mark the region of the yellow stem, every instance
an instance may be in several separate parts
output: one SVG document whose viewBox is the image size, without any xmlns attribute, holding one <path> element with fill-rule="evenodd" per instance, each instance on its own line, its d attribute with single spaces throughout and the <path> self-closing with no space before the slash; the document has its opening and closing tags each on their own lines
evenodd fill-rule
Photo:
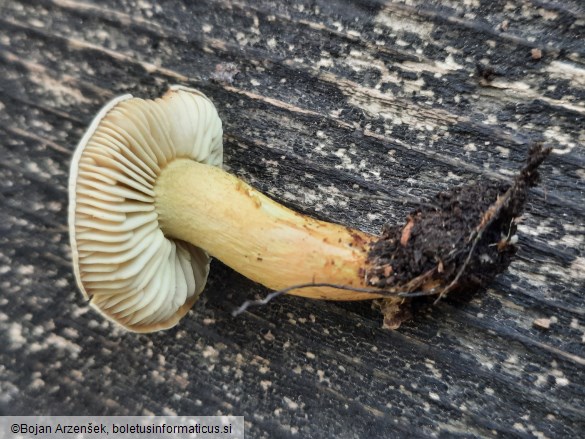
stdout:
<svg viewBox="0 0 585 439">
<path fill-rule="evenodd" d="M 163 232 L 168 236 L 188 242 L 203 249 L 213 256 L 248 278 L 276 290 L 304 283 L 331 283 L 361 288 L 366 288 L 365 276 L 368 249 L 374 237 L 363 232 L 335 224 L 323 222 L 297 213 L 277 203 L 235 177 L 218 168 L 186 159 L 177 159 L 168 165 L 159 176 L 155 187 L 157 212 Z M 374 294 L 361 293 L 325 287 L 294 289 L 291 294 L 315 298 L 335 300 L 360 300 L 381 297 Z"/>
</svg>

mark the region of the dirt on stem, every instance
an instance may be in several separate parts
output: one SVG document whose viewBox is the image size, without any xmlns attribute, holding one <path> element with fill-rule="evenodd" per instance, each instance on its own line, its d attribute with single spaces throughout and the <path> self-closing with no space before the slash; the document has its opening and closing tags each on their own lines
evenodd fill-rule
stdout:
<svg viewBox="0 0 585 439">
<path fill-rule="evenodd" d="M 435 302 L 449 293 L 470 293 L 486 285 L 509 266 L 517 250 L 515 233 L 528 195 L 528 189 L 538 183 L 538 167 L 552 150 L 537 144 L 530 149 L 526 163 L 515 178 L 513 184 L 481 180 L 471 185 L 461 186 L 437 194 L 432 201 L 432 206 L 426 206 L 410 212 L 405 225 L 384 225 L 381 237 L 372 247 L 369 253 L 369 265 L 365 278 L 370 286 L 386 290 L 407 292 L 422 296 L 435 296 Z M 402 322 L 410 317 L 412 297 L 392 297 L 374 301 L 384 315 L 384 327 L 397 329 Z"/>
</svg>

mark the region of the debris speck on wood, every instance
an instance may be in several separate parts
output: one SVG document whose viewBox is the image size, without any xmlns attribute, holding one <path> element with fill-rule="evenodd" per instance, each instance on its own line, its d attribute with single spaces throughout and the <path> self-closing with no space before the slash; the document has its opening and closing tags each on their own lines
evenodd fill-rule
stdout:
<svg viewBox="0 0 585 439">
<path fill-rule="evenodd" d="M 211 79 L 219 83 L 232 84 L 235 78 L 240 72 L 238 66 L 234 63 L 218 63 L 215 67 L 215 71 L 211 75 Z"/>
<path fill-rule="evenodd" d="M 533 321 L 533 326 L 534 326 L 541 329 L 549 329 L 551 324 L 551 319 L 547 318 L 538 318 Z"/>
<path fill-rule="evenodd" d="M 537 48 L 533 48 L 531 51 L 531 55 L 532 59 L 537 60 L 541 59 L 542 57 L 542 53 L 541 49 Z"/>
</svg>

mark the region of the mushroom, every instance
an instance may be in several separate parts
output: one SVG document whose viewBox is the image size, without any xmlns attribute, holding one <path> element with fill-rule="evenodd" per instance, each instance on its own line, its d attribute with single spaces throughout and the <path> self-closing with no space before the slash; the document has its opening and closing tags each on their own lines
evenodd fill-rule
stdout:
<svg viewBox="0 0 585 439">
<path fill-rule="evenodd" d="M 537 168 L 551 150 L 537 145 L 530 150 L 528 161 L 512 184 L 481 181 L 438 194 L 433 202 L 410 213 L 405 226 L 387 225 L 379 237 L 340 225 L 317 220 L 288 209 L 221 169 L 223 153 L 221 121 L 212 102 L 197 90 L 175 85 L 162 97 L 151 101 L 125 95 L 113 100 L 100 111 L 77 147 L 72 161 L 69 185 L 69 224 L 74 272 L 80 290 L 103 315 L 133 332 L 151 332 L 172 327 L 186 314 L 204 289 L 212 256 L 254 281 L 273 289 L 305 297 L 334 300 L 384 299 L 381 305 L 387 327 L 397 328 L 408 314 L 403 308 L 405 297 L 447 293 L 471 285 L 484 285 L 508 267 L 516 249 L 510 238 L 501 246 L 502 237 L 512 237 L 529 188 L 537 183 Z"/>
<path fill-rule="evenodd" d="M 282 289 L 296 284 L 317 283 L 332 283 L 356 287 L 367 287 L 364 272 L 372 236 L 360 231 L 310 218 L 284 207 L 222 169 L 222 123 L 212 102 L 199 91 L 174 85 L 161 99 L 145 100 L 126 95 L 113 100 L 100 111 L 79 143 L 72 161 L 69 185 L 69 214 L 70 236 L 75 276 L 80 289 L 93 306 L 111 320 L 134 332 L 150 332 L 174 326 L 191 307 L 205 286 L 211 255 L 250 279 L 273 289 Z M 382 296 L 324 287 L 313 287 L 295 290 L 290 293 L 314 298 L 344 300 L 370 299 Z"/>
</svg>

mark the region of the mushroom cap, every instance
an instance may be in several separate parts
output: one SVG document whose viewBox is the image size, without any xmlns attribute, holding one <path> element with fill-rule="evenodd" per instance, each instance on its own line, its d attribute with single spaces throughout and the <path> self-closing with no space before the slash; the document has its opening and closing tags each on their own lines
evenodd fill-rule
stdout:
<svg viewBox="0 0 585 439">
<path fill-rule="evenodd" d="M 114 99 L 99 112 L 77 147 L 71 165 L 69 185 L 69 227 L 74 271 L 78 286 L 93 307 L 111 320 L 134 332 L 151 332 L 172 327 L 187 313 L 204 288 L 209 270 L 210 257 L 203 250 L 183 241 L 166 237 L 160 229 L 156 212 L 154 187 L 158 176 L 167 163 L 177 158 L 186 158 L 221 167 L 223 158 L 222 123 L 212 102 L 199 91 L 180 86 L 172 86 L 162 98 L 145 100 L 126 95 Z"/>
</svg>

